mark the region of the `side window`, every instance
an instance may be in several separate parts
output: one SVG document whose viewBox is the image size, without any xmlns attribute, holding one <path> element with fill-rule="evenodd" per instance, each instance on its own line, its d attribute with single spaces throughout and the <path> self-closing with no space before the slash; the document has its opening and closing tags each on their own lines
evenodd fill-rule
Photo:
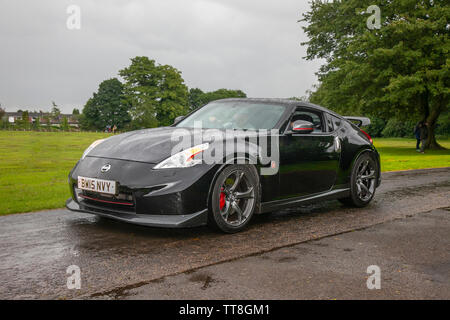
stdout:
<svg viewBox="0 0 450 320">
<path fill-rule="evenodd" d="M 291 118 L 291 123 L 298 120 L 304 120 L 313 123 L 314 127 L 314 133 L 324 132 L 324 125 L 322 113 L 310 110 L 304 109 L 297 109 Z"/>
<path fill-rule="evenodd" d="M 327 128 L 327 132 L 333 132 L 334 130 L 333 118 L 332 117 L 330 114 L 326 113 Z"/>
</svg>

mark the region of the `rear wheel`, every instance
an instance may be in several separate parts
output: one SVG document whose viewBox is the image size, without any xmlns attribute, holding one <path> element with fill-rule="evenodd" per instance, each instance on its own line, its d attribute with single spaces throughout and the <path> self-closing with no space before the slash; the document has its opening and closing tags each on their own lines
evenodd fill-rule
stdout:
<svg viewBox="0 0 450 320">
<path fill-rule="evenodd" d="M 373 198 L 376 190 L 377 179 L 379 174 L 379 169 L 376 161 L 367 153 L 363 153 L 356 161 L 352 170 L 351 179 L 351 195 L 347 198 L 339 199 L 339 201 L 347 205 L 361 207 L 368 205 Z"/>
<path fill-rule="evenodd" d="M 208 221 L 210 225 L 227 233 L 234 233 L 243 230 L 248 224 L 254 213 L 259 197 L 259 184 L 257 172 L 253 166 L 243 165 L 229 165 L 219 175 L 212 188 L 210 212 L 209 211 Z"/>
</svg>

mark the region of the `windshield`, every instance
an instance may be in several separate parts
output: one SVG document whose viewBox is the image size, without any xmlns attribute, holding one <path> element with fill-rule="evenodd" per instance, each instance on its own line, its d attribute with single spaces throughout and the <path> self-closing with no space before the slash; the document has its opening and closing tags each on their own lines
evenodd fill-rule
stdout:
<svg viewBox="0 0 450 320">
<path fill-rule="evenodd" d="M 259 103 L 245 102 L 239 101 L 237 102 L 213 102 L 205 106 L 192 114 L 177 124 L 176 127 L 194 128 L 194 123 L 202 128 L 221 129 L 245 129 L 249 130 L 268 129 L 273 129 L 283 114 L 285 110 L 284 106 Z"/>
</svg>

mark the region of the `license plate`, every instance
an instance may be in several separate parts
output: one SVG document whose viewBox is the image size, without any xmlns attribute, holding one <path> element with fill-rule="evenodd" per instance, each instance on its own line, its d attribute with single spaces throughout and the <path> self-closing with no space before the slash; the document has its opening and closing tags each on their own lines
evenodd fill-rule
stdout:
<svg viewBox="0 0 450 320">
<path fill-rule="evenodd" d="M 78 177 L 78 187 L 79 189 L 108 194 L 116 194 L 116 183 L 115 181 L 96 179 L 97 178 Z"/>
</svg>

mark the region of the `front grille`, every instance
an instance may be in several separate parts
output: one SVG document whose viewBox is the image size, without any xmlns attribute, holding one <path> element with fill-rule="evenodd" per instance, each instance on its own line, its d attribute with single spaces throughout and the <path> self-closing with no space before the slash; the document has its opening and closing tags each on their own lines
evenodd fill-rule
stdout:
<svg viewBox="0 0 450 320">
<path fill-rule="evenodd" d="M 78 202 L 83 205 L 89 208 L 100 210 L 116 212 L 136 213 L 134 195 L 130 192 L 121 192 L 117 195 L 103 194 L 74 188 L 74 191 L 77 197 Z"/>
</svg>

